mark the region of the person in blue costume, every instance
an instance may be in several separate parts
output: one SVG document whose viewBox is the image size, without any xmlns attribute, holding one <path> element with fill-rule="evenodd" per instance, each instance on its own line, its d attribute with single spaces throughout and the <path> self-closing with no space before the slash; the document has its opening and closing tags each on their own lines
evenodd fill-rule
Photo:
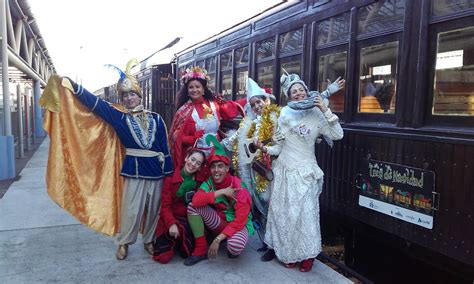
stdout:
<svg viewBox="0 0 474 284">
<path fill-rule="evenodd" d="M 169 151 L 166 125 L 159 114 L 144 109 L 142 102 L 142 92 L 135 77 L 129 73 L 134 61 L 130 61 L 127 65 L 126 71 L 123 72 L 117 68 L 121 75 L 117 85 L 119 95 L 122 99 L 125 109 L 121 109 L 114 106 L 94 95 L 68 78 L 72 86 L 74 94 L 79 100 L 83 104 L 98 116 L 113 127 L 126 151 L 126 155 L 124 159 L 121 174 L 124 178 L 124 188 L 122 197 L 120 229 L 116 241 L 119 246 L 115 256 L 119 260 L 124 260 L 128 254 L 128 246 L 136 242 L 139 230 L 143 223 L 143 241 L 145 250 L 152 255 L 154 251 L 153 245 L 155 236 L 155 231 L 158 221 L 162 186 L 164 177 L 173 173 L 172 161 Z"/>
</svg>

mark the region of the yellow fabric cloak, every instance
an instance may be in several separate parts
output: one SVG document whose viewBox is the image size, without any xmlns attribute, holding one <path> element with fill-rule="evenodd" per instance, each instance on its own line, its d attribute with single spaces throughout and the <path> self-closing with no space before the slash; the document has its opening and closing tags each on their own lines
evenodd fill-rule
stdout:
<svg viewBox="0 0 474 284">
<path fill-rule="evenodd" d="M 72 93 L 72 87 L 69 80 L 55 75 L 51 76 L 40 100 L 40 104 L 46 108 L 43 125 L 50 137 L 50 146 L 46 178 L 48 195 L 60 206 L 76 218 L 83 224 L 99 232 L 112 236 L 119 230 L 121 201 L 123 186 L 123 179 L 120 174 L 124 153 L 124 149 L 113 128 L 103 120 L 94 114 L 77 99 Z"/>
</svg>

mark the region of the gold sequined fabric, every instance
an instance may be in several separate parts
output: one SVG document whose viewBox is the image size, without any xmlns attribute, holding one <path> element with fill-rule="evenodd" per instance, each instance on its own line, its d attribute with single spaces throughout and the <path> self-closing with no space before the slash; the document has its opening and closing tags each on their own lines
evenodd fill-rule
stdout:
<svg viewBox="0 0 474 284">
<path fill-rule="evenodd" d="M 46 178 L 48 194 L 59 205 L 85 225 L 95 230 L 108 235 L 113 235 L 119 230 L 120 218 L 120 211 L 123 182 L 120 172 L 125 151 L 113 128 L 85 107 L 72 93 L 67 81 L 56 75 L 52 75 L 39 102 L 46 108 L 43 125 L 50 137 L 50 146 Z"/>
</svg>

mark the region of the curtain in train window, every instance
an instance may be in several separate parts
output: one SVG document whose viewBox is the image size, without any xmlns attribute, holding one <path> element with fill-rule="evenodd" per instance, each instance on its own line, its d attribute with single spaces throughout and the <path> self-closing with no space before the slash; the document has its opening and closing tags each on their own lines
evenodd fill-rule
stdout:
<svg viewBox="0 0 474 284">
<path fill-rule="evenodd" d="M 365 34 L 390 30 L 402 27 L 403 23 L 405 7 L 405 0 L 381 0 L 358 9 L 358 34 Z"/>
<path fill-rule="evenodd" d="M 280 74 L 284 74 L 286 70 L 289 74 L 294 74 L 292 73 L 298 74 L 301 78 L 301 61 L 302 60 L 298 59 L 297 60 L 293 60 L 284 62 L 281 63 L 281 67 Z M 285 106 L 286 105 L 288 101 L 285 94 L 281 93 L 280 100 L 280 102 L 279 102 L 281 106 Z"/>
<path fill-rule="evenodd" d="M 262 64 L 258 64 L 257 67 L 257 77 L 256 81 L 260 87 L 265 88 L 271 90 L 273 90 L 273 82 L 274 78 L 273 77 L 274 72 L 273 61 L 271 62 L 266 64 L 266 65 Z"/>
<path fill-rule="evenodd" d="M 395 102 L 397 70 L 398 46 L 398 41 L 388 43 L 361 48 L 360 52 L 359 85 L 359 112 L 366 113 L 395 113 Z"/>
<path fill-rule="evenodd" d="M 431 15 L 434 16 L 441 16 L 456 13 L 465 11 L 465 10 L 474 8 L 474 1 L 470 0 L 455 0 L 457 1 L 449 0 L 434 0 L 433 2 L 432 0 Z"/>
<path fill-rule="evenodd" d="M 346 71 L 347 53 L 346 51 L 324 55 L 319 57 L 318 78 L 318 82 L 319 92 L 324 91 L 328 85 L 327 78 L 332 82 L 340 76 L 341 78 L 345 78 Z M 340 91 L 332 95 L 329 99 L 329 105 L 330 109 L 334 112 L 344 112 L 344 90 L 340 90 Z"/>
<path fill-rule="evenodd" d="M 436 66 L 434 82 L 434 93 L 432 113 L 436 115 L 474 115 L 474 26 L 467 28 L 439 33 L 437 41 L 437 45 Z"/>
<path fill-rule="evenodd" d="M 236 95 L 236 99 L 246 98 L 247 94 L 247 85 L 248 71 L 247 67 L 244 68 L 240 68 L 236 69 L 236 90 L 237 94 Z"/>
</svg>

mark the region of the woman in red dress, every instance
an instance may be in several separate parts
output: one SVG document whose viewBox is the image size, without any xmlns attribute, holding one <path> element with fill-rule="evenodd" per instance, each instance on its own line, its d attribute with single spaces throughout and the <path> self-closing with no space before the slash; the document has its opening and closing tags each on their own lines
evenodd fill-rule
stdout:
<svg viewBox="0 0 474 284">
<path fill-rule="evenodd" d="M 205 142 L 205 138 L 209 135 L 213 135 L 220 141 L 219 128 L 221 120 L 230 120 L 236 117 L 239 113 L 243 113 L 242 107 L 237 103 L 216 98 L 208 88 L 207 84 L 209 77 L 206 70 L 199 67 L 195 67 L 186 70 L 181 77 L 181 81 L 183 85 L 178 93 L 177 111 L 173 119 L 169 137 L 174 167 L 178 169 L 182 167 L 187 150 L 194 147 L 203 150 L 207 155 L 210 151 L 209 147 Z"/>
</svg>

